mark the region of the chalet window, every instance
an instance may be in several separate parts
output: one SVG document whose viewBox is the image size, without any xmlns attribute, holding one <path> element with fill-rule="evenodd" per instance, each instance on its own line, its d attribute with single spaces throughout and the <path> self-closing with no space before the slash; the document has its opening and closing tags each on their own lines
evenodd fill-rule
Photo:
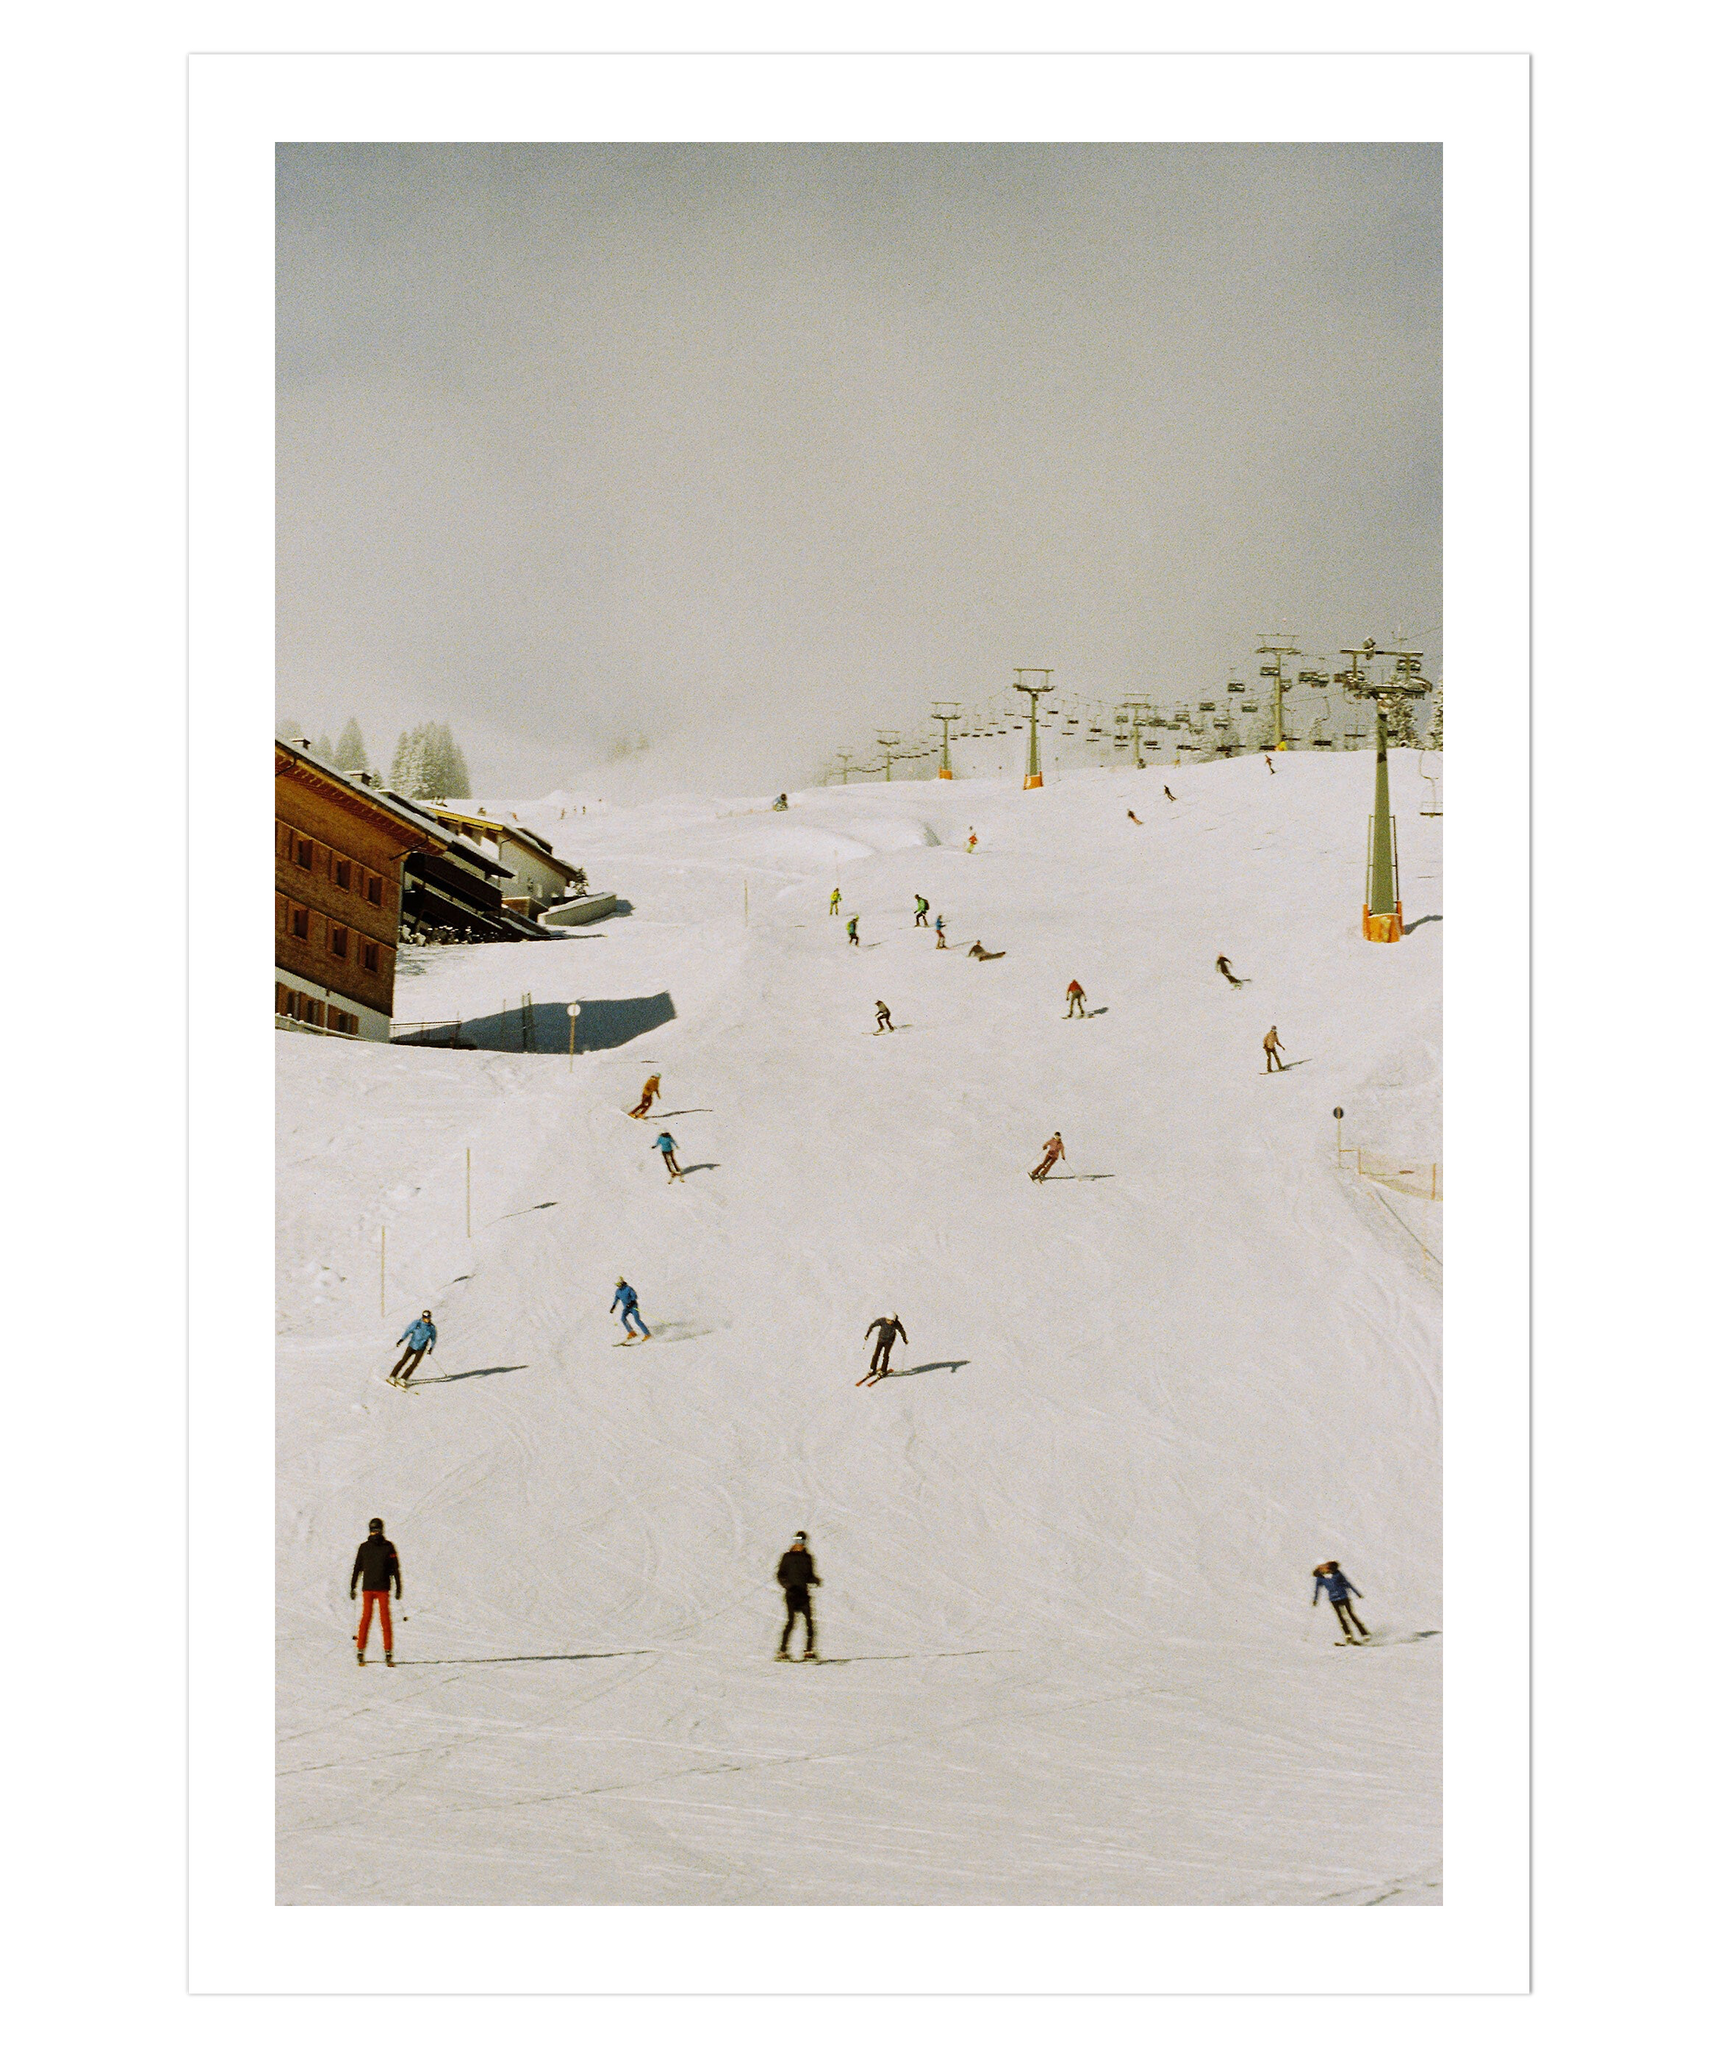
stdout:
<svg viewBox="0 0 1718 2048">
<path fill-rule="evenodd" d="M 292 937 L 306 941 L 309 936 L 309 911 L 306 907 L 293 905 L 290 912 Z"/>
<path fill-rule="evenodd" d="M 357 1016 L 330 1005 L 328 1011 L 328 1029 L 352 1035 L 357 1035 L 359 1023 Z"/>
<path fill-rule="evenodd" d="M 309 999 L 304 1003 L 303 1020 L 320 1027 L 325 1025 L 325 1005 L 321 1000 Z"/>
<path fill-rule="evenodd" d="M 331 923 L 329 930 L 329 950 L 336 958 L 344 960 L 347 956 L 349 935 L 347 928 Z"/>
<path fill-rule="evenodd" d="M 362 948 L 362 963 L 364 970 L 370 973 L 379 973 L 379 945 L 367 942 Z"/>
<path fill-rule="evenodd" d="M 348 860 L 334 862 L 333 869 L 334 884 L 343 889 L 351 889 L 351 864 Z"/>
<path fill-rule="evenodd" d="M 294 1014 L 294 991 L 283 984 L 276 983 L 276 1014 L 290 1016 Z"/>
<path fill-rule="evenodd" d="M 313 842 L 300 837 L 296 846 L 296 864 L 308 871 L 313 867 Z"/>
<path fill-rule="evenodd" d="M 368 900 L 373 905 L 381 905 L 383 900 L 383 884 L 381 876 L 372 876 L 368 879 L 366 891 Z"/>
<path fill-rule="evenodd" d="M 294 835 L 291 827 L 277 822 L 277 859 L 290 860 L 292 856 Z"/>
</svg>

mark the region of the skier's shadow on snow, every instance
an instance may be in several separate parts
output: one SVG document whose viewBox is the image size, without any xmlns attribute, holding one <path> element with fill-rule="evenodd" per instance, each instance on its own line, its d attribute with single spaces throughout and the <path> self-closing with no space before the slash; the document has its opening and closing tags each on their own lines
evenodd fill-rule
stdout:
<svg viewBox="0 0 1718 2048">
<path fill-rule="evenodd" d="M 587 1661 L 657 1654 L 648 1649 L 622 1652 L 557 1653 L 522 1654 L 509 1656 L 429 1659 L 396 1659 L 396 1668 L 425 1667 L 443 1665 L 468 1665 L 511 1664 L 523 1662 Z"/>
<path fill-rule="evenodd" d="M 517 1366 L 473 1369 L 462 1373 L 441 1375 L 425 1378 L 415 1378 L 409 1383 L 415 1387 L 433 1384 L 446 1384 L 477 1377 L 493 1376 L 529 1369 L 523 1365 Z"/>
<path fill-rule="evenodd" d="M 970 1360 L 955 1360 L 926 1363 L 912 1368 L 893 1369 L 886 1377 L 901 1378 L 947 1369 L 952 1373 L 971 1362 Z"/>
<path fill-rule="evenodd" d="M 698 1171 L 711 1170 L 716 1170 L 720 1162 L 700 1162 L 680 1168 L 680 1175 L 683 1179 Z"/>
<path fill-rule="evenodd" d="M 878 1653 L 845 1657 L 823 1657 L 818 1660 L 825 1665 L 843 1665 L 857 1662 L 880 1661 L 913 1661 L 970 1657 L 995 1654 L 1017 1654 L 1007 1650 L 973 1649 L 964 1651 L 933 1653 Z"/>
<path fill-rule="evenodd" d="M 1116 1177 L 1111 1173 L 1070 1173 L 1068 1174 L 1047 1174 L 1041 1177 L 1044 1180 L 1092 1181 Z"/>
<path fill-rule="evenodd" d="M 531 1206 L 526 1209 L 518 1212 L 509 1212 L 493 1221 L 509 1220 L 541 1210 L 547 1209 L 559 1205 L 555 1200 L 548 1200 Z"/>
<path fill-rule="evenodd" d="M 1282 1063 L 1275 1070 L 1270 1069 L 1264 1070 L 1267 1074 L 1272 1071 L 1283 1072 L 1292 1070 L 1310 1062 L 1310 1055 L 1300 1059 Z"/>
</svg>

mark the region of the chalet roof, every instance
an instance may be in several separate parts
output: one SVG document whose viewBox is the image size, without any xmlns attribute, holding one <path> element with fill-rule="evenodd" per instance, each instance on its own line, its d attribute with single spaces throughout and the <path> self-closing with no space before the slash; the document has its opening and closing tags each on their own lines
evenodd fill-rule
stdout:
<svg viewBox="0 0 1718 2048">
<path fill-rule="evenodd" d="M 543 864 L 550 867 L 567 880 L 575 872 L 574 867 L 557 856 L 546 839 L 516 822 L 453 807 L 445 803 L 435 803 L 432 808 L 439 819 L 456 821 L 461 829 L 469 827 L 495 837 L 500 844 L 510 840 L 518 842 Z"/>
<path fill-rule="evenodd" d="M 345 809 L 386 813 L 396 827 L 409 828 L 408 846 L 415 840 L 445 849 L 451 847 L 457 835 L 427 810 L 408 799 L 314 758 L 306 743 L 275 739 L 275 773 L 293 774 L 319 786 Z M 478 848 L 469 847 L 468 856 L 486 860 Z"/>
</svg>

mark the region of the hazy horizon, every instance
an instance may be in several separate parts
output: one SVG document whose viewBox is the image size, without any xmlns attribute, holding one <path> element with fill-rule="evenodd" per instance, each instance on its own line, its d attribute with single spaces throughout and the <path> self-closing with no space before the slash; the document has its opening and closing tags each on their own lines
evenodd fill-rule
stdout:
<svg viewBox="0 0 1718 2048">
<path fill-rule="evenodd" d="M 1286 626 L 1309 656 L 1405 628 L 1440 675 L 1440 153 L 1436 145 L 300 145 L 278 150 L 278 708 L 314 733 L 359 718 L 374 765 L 387 766 L 398 731 L 431 718 L 451 723 L 480 790 L 565 788 L 640 737 L 664 786 L 794 787 L 814 780 L 836 747 L 863 748 L 877 726 L 917 727 L 934 697 L 989 698 L 1030 662 L 1084 697 L 1183 696 L 1255 671 L 1256 633 Z"/>
</svg>

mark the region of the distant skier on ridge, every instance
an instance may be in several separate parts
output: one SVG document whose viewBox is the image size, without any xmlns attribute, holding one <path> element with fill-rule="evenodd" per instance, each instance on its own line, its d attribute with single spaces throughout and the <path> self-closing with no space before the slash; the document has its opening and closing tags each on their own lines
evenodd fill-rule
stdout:
<svg viewBox="0 0 1718 2048">
<path fill-rule="evenodd" d="M 928 900 L 918 893 L 915 897 L 915 928 L 926 928 L 929 907 Z"/>
<path fill-rule="evenodd" d="M 1346 1578 L 1337 1561 L 1331 1560 L 1313 1568 L 1315 1583 L 1312 1605 L 1316 1608 L 1320 1593 L 1325 1593 L 1342 1626 L 1345 1642 L 1368 1639 L 1371 1633 L 1352 1611 L 1351 1600 L 1364 1597 Z"/>
<path fill-rule="evenodd" d="M 1084 1003 L 1084 990 L 1077 980 L 1071 980 L 1066 991 L 1068 1006 L 1065 1020 L 1074 1018 L 1077 1010 L 1079 1016 L 1083 1018 L 1087 1015 Z"/>
<path fill-rule="evenodd" d="M 946 950 L 946 925 L 943 917 L 940 913 L 934 921 L 934 928 L 936 936 L 936 950 Z"/>
<path fill-rule="evenodd" d="M 789 1644 L 796 1615 L 804 1620 L 805 1646 L 802 1661 L 819 1661 L 815 1646 L 815 1625 L 808 1589 L 822 1584 L 813 1559 L 807 1548 L 806 1532 L 798 1531 L 790 1548 L 779 1560 L 776 1577 L 785 1592 L 786 1620 L 776 1655 L 776 1661 L 790 1661 Z"/>
<path fill-rule="evenodd" d="M 829 914 L 833 916 L 838 914 L 841 902 L 841 893 L 838 886 L 832 890 L 829 902 Z"/>
<path fill-rule="evenodd" d="M 1265 1073 L 1285 1070 L 1280 1054 L 1283 1048 L 1279 1039 L 1276 1026 L 1272 1024 L 1262 1042 L 1267 1061 Z"/>
<path fill-rule="evenodd" d="M 358 1548 L 351 1576 L 349 1597 L 356 1601 L 361 1577 L 364 1597 L 356 1639 L 358 1664 L 363 1667 L 373 1609 L 378 1616 L 386 1665 L 393 1667 L 393 1638 L 389 1596 L 391 1587 L 398 1598 L 404 1595 L 397 1549 L 385 1536 L 383 1519 L 371 1518 L 366 1539 Z"/>
<path fill-rule="evenodd" d="M 663 1157 L 670 1181 L 678 1180 L 684 1178 L 674 1156 L 676 1148 L 672 1133 L 665 1129 L 653 1142 L 655 1148 L 659 1150 Z"/>
<path fill-rule="evenodd" d="M 880 1035 L 886 1030 L 892 1033 L 894 1029 L 891 1019 L 891 1014 L 887 1005 L 880 998 L 876 1003 L 877 1026 L 875 1035 Z"/>
<path fill-rule="evenodd" d="M 854 946 L 859 946 L 858 927 L 859 920 L 857 914 L 848 920 L 846 927 L 846 932 L 848 943 Z"/>
<path fill-rule="evenodd" d="M 1163 785 L 1163 791 L 1166 797 L 1172 802 L 1177 801 L 1172 790 L 1169 789 L 1168 785 Z"/>
<path fill-rule="evenodd" d="M 1215 965 L 1217 970 L 1232 987 L 1238 988 L 1244 985 L 1244 980 L 1236 977 L 1232 970 L 1231 964 L 1225 955 L 1219 954 L 1216 959 Z"/>
</svg>

